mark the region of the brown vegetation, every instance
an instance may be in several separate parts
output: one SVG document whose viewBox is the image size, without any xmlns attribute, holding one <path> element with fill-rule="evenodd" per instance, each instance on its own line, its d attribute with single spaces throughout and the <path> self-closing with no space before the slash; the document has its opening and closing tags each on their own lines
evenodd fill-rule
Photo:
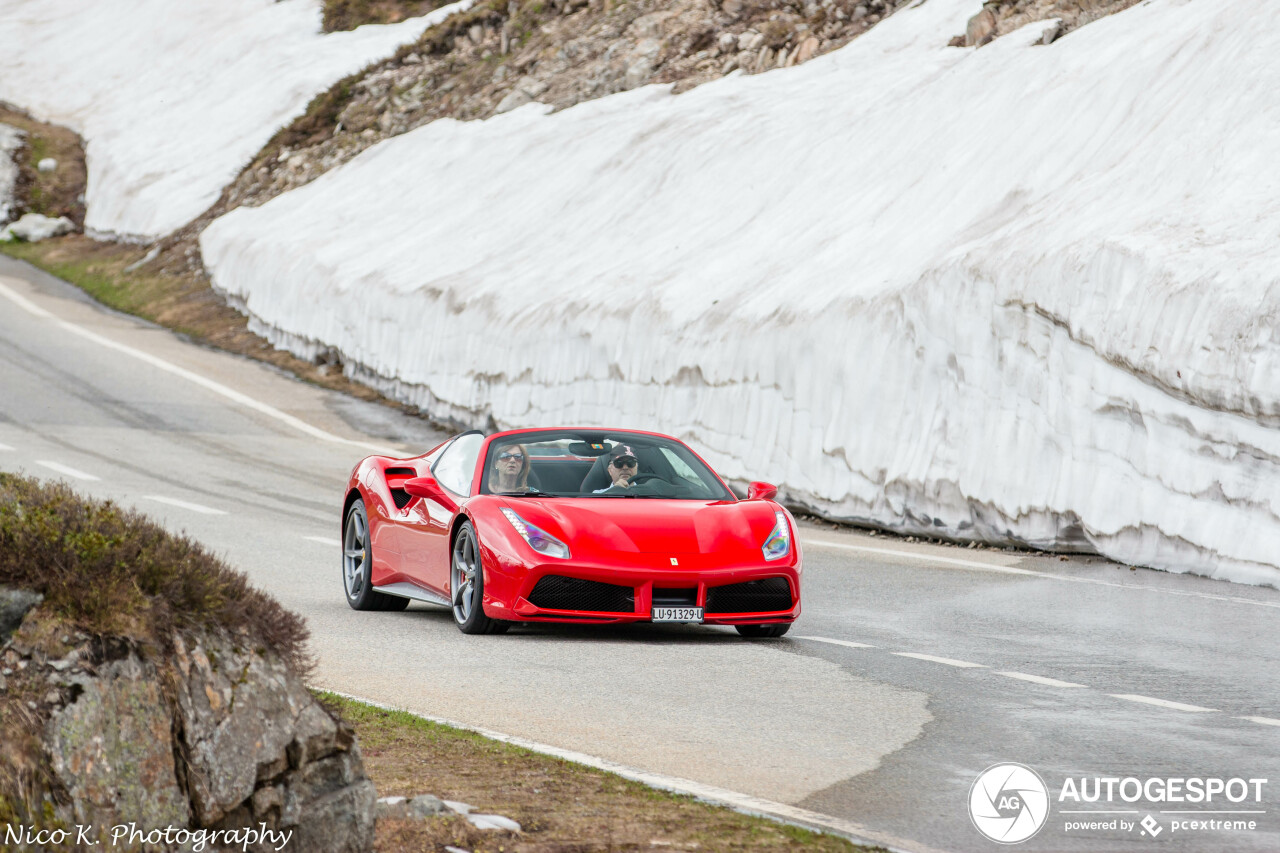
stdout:
<svg viewBox="0 0 1280 853">
<path fill-rule="evenodd" d="M 19 129 L 27 136 L 15 159 L 19 169 L 15 202 L 17 216 L 27 213 L 38 213 L 54 218 L 65 216 L 72 220 L 78 228 L 83 228 L 84 204 L 83 195 L 86 182 L 86 168 L 82 142 L 78 135 L 66 128 L 35 121 L 26 113 L 0 101 L 0 122 Z M 45 158 L 57 160 L 57 167 L 51 172 L 40 172 L 36 165 Z"/>
<path fill-rule="evenodd" d="M 415 853 L 453 845 L 474 851 L 594 851 L 651 849 L 715 851 L 765 851 L 792 850 L 873 852 L 835 836 L 820 834 L 699 802 L 691 797 L 667 793 L 606 773 L 426 721 L 407 713 L 387 711 L 328 695 L 358 734 L 366 769 L 381 796 L 413 796 L 426 793 L 471 804 L 477 813 L 497 813 L 521 823 L 522 835 L 479 831 L 459 816 L 378 822 L 376 846 L 377 853 Z"/>
<path fill-rule="evenodd" d="M 309 665 L 304 645 L 308 635 L 304 620 L 249 583 L 249 579 L 187 537 L 171 534 L 141 514 L 111 502 L 81 498 L 67 486 L 0 472 L 0 585 L 35 591 L 46 598 L 41 606 L 69 629 L 104 638 L 120 638 L 139 645 L 167 650 L 176 630 L 205 629 L 237 633 L 275 652 L 304 672 Z"/>
</svg>

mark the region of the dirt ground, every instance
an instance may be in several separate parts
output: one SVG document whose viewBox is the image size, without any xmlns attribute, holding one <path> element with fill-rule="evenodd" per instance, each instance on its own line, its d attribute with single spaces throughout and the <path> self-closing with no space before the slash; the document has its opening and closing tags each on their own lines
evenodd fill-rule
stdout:
<svg viewBox="0 0 1280 853">
<path fill-rule="evenodd" d="M 741 851 L 872 851 L 835 836 L 825 835 L 700 802 L 690 797 L 666 793 L 610 774 L 425 721 L 410 714 L 386 711 L 323 693 L 321 699 L 337 705 L 357 732 L 367 772 L 382 796 L 414 796 L 425 793 L 475 806 L 475 813 L 504 815 L 522 826 L 521 834 L 476 829 L 459 815 L 418 820 L 383 820 L 377 825 L 376 853 L 405 853 L 444 849 L 446 844 L 472 851 L 518 851 L 522 853 L 652 850 Z"/>
</svg>

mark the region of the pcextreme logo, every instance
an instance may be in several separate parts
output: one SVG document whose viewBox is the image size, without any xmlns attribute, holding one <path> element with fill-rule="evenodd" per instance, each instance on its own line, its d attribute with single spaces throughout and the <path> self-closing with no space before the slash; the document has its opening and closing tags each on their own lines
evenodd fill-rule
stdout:
<svg viewBox="0 0 1280 853">
<path fill-rule="evenodd" d="M 1047 786 L 1035 771 L 1023 765 L 1014 763 L 1001 763 L 988 768 L 979 775 L 971 787 L 968 806 L 971 819 L 978 831 L 987 838 L 1000 844 L 1015 844 L 1033 837 L 1045 824 L 1049 811 L 1049 798 Z"/>
</svg>

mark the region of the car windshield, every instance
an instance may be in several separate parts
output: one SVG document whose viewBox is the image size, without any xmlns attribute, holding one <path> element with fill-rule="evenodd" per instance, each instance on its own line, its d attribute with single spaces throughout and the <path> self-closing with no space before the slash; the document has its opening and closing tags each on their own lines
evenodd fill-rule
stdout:
<svg viewBox="0 0 1280 853">
<path fill-rule="evenodd" d="M 642 434 L 582 431 L 525 433 L 492 441 L 485 460 L 482 493 L 516 496 L 586 497 L 607 499 L 652 498 L 695 500 L 733 500 L 733 496 L 687 446 L 673 439 Z"/>
</svg>

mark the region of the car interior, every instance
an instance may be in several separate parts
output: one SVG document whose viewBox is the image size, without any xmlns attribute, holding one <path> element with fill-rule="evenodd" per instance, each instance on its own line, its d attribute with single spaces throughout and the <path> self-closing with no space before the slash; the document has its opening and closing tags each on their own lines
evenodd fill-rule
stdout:
<svg viewBox="0 0 1280 853">
<path fill-rule="evenodd" d="M 529 441 L 527 436 L 524 441 L 511 443 L 523 445 L 530 456 L 528 484 L 539 491 L 562 495 L 589 495 L 609 487 L 612 481 L 608 471 L 608 453 L 615 444 L 608 440 L 561 442 L 556 446 Z M 688 487 L 698 490 L 705 489 L 696 480 L 690 481 L 687 474 L 682 476 L 660 448 L 628 436 L 625 441 L 634 447 L 638 462 L 636 476 L 650 475 L 683 492 Z M 490 454 L 499 453 L 508 445 L 504 445 L 490 449 Z"/>
</svg>

